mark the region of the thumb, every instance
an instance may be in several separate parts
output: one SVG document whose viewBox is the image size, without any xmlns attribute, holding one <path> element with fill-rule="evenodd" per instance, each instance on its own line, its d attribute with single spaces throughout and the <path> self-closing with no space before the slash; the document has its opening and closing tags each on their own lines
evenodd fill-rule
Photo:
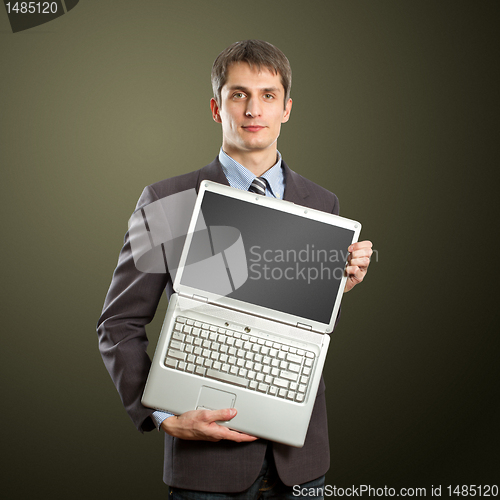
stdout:
<svg viewBox="0 0 500 500">
<path fill-rule="evenodd" d="M 212 416 L 213 421 L 221 420 L 220 421 L 230 420 L 236 416 L 237 412 L 238 411 L 234 408 L 225 408 L 227 409 L 215 410 L 213 411 Z"/>
</svg>

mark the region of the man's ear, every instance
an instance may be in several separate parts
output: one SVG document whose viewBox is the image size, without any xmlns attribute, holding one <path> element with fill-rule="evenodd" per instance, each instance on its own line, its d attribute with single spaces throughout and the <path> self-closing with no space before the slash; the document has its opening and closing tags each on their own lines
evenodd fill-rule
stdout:
<svg viewBox="0 0 500 500">
<path fill-rule="evenodd" d="M 219 112 L 219 107 L 217 102 L 215 98 L 211 98 L 210 103 L 210 105 L 212 113 L 213 120 L 218 123 L 222 123 L 221 118 Z"/>
<path fill-rule="evenodd" d="M 281 123 L 284 123 L 288 121 L 289 119 L 292 107 L 292 100 L 290 97 L 285 107 L 283 118 Z"/>
</svg>

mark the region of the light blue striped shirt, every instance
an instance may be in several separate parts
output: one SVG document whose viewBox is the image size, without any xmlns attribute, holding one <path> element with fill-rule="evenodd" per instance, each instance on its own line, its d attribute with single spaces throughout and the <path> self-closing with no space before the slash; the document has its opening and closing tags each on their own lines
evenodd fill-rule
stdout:
<svg viewBox="0 0 500 500">
<path fill-rule="evenodd" d="M 221 148 L 219 155 L 219 160 L 221 163 L 223 171 L 230 185 L 233 187 L 247 191 L 253 181 L 256 177 L 252 172 L 225 153 Z M 277 150 L 277 162 L 260 177 L 267 180 L 266 196 L 268 196 L 282 199 L 284 194 L 285 182 L 282 166 L 282 159 L 281 154 Z"/>
<path fill-rule="evenodd" d="M 219 155 L 219 160 L 222 166 L 222 169 L 229 183 L 232 187 L 248 191 L 251 184 L 256 177 L 252 172 L 225 153 L 221 147 Z M 265 172 L 261 177 L 266 179 L 266 196 L 268 196 L 282 199 L 284 194 L 285 186 L 285 179 L 282 164 L 282 159 L 281 154 L 277 150 L 277 161 L 274 166 Z M 167 418 L 173 416 L 173 414 L 157 410 L 153 412 L 152 416 L 158 430 L 160 430 L 161 423 Z"/>
</svg>

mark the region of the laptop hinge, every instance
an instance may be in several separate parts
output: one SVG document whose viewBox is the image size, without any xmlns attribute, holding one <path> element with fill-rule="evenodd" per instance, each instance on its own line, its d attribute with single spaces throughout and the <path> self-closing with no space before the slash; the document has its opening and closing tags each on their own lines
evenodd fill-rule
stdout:
<svg viewBox="0 0 500 500">
<path fill-rule="evenodd" d="M 192 299 L 199 301 L 201 301 L 205 303 L 208 303 L 208 298 L 206 297 L 201 296 L 194 294 L 192 295 Z"/>
<path fill-rule="evenodd" d="M 208 299 L 207 297 L 199 296 L 201 295 L 192 294 L 180 293 L 179 291 L 178 295 L 183 297 L 199 301 L 206 303 L 208 303 Z"/>
<path fill-rule="evenodd" d="M 312 326 L 304 324 L 298 323 L 296 325 L 297 327 L 305 330 L 312 331 Z"/>
</svg>

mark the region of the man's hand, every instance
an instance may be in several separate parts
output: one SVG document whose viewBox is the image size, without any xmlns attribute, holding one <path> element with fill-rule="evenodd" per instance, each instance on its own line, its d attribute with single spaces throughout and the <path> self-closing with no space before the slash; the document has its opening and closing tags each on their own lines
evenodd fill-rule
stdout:
<svg viewBox="0 0 500 500">
<path fill-rule="evenodd" d="M 348 264 L 346 268 L 346 272 L 348 277 L 344 291 L 344 293 L 350 291 L 354 286 L 363 281 L 370 263 L 370 258 L 372 254 L 372 243 L 369 241 L 363 241 L 352 244 L 348 249 L 350 253 L 348 260 Z"/>
<path fill-rule="evenodd" d="M 194 410 L 186 412 L 178 416 L 173 416 L 166 419 L 162 422 L 161 426 L 165 432 L 172 436 L 187 440 L 202 440 L 215 442 L 224 439 L 239 442 L 245 442 L 256 441 L 257 437 L 231 430 L 216 423 L 216 421 L 224 421 L 231 420 L 237 414 L 237 410 L 233 408 L 232 409 L 212 410 Z"/>
</svg>

